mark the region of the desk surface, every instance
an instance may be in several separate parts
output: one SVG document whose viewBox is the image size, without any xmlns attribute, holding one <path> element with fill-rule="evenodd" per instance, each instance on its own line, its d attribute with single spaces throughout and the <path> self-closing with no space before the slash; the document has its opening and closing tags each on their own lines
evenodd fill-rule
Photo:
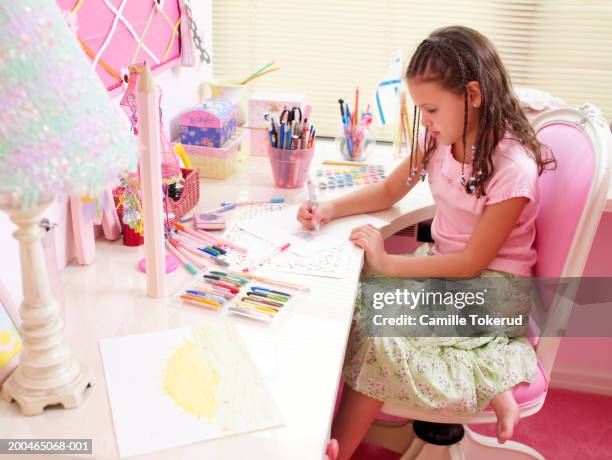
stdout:
<svg viewBox="0 0 612 460">
<path fill-rule="evenodd" d="M 284 278 L 310 286 L 310 293 L 302 297 L 289 314 L 276 324 L 270 326 L 238 317 L 235 322 L 258 368 L 277 401 L 286 423 L 281 427 L 203 442 L 138 457 L 147 459 L 240 458 L 248 451 L 250 459 L 322 459 L 329 435 L 329 431 L 362 260 L 362 251 L 355 249 L 345 277 L 341 279 L 285 274 Z M 219 313 L 145 297 L 145 276 L 136 270 L 136 264 L 143 255 L 143 248 L 128 248 L 119 241 L 110 243 L 102 239 L 97 242 L 95 263 L 88 266 L 69 265 L 61 273 L 66 299 L 66 341 L 77 358 L 92 370 L 95 384 L 87 393 L 84 403 L 75 410 L 49 409 L 37 417 L 21 417 L 16 404 L 0 403 L 0 430 L 3 438 L 93 438 L 93 455 L 82 458 L 115 459 L 118 455 L 104 374 L 98 346 L 99 338 L 136 334 L 188 326 L 211 318 Z M 288 203 L 301 201 L 302 189 L 290 190 L 274 189 L 268 160 L 264 157 L 252 157 L 227 181 L 202 180 L 198 211 L 216 207 L 220 201 L 268 199 L 272 196 L 283 196 Z M 385 229 L 387 235 L 403 227 L 399 216 L 410 211 L 426 212 L 433 204 L 427 185 L 419 184 L 400 204 L 376 215 L 394 224 Z M 384 164 L 389 173 L 398 161 L 387 146 L 380 146 L 370 164 Z M 190 275 L 180 269 L 167 276 L 168 293 L 172 294 L 189 282 Z M 338 157 L 331 142 L 320 142 L 311 168 L 319 168 L 321 159 Z M 320 199 L 330 198 L 347 190 L 323 194 Z"/>
<path fill-rule="evenodd" d="M 248 451 L 250 459 L 322 459 L 327 442 L 362 259 L 361 251 L 355 250 L 346 275 L 342 280 L 302 275 L 287 275 L 283 277 L 311 287 L 311 292 L 300 300 L 291 313 L 273 326 L 237 318 L 235 323 L 282 412 L 285 422 L 281 427 L 193 444 L 137 457 L 145 459 L 240 458 Z M 180 305 L 170 301 L 150 299 L 145 296 L 145 277 L 134 267 L 143 254 L 143 248 L 128 248 L 118 241 L 111 243 L 102 239 L 97 242 L 96 262 L 89 266 L 69 265 L 61 274 L 66 296 L 66 341 L 77 358 L 91 369 L 94 377 L 94 387 L 88 390 L 84 403 L 75 410 L 49 409 L 37 417 L 22 417 L 17 407 L 0 400 L 0 438 L 92 438 L 94 455 L 82 458 L 118 458 L 113 425 L 98 343 L 100 338 L 135 334 L 187 326 L 210 319 L 218 313 Z M 287 190 L 274 188 L 267 158 L 253 157 L 233 176 L 226 181 L 202 180 L 198 211 L 217 207 L 220 201 L 268 199 L 272 196 L 283 196 L 289 203 L 302 201 L 303 189 Z M 391 223 L 382 232 L 388 236 L 410 224 L 431 217 L 434 204 L 426 184 L 418 184 L 398 205 L 375 215 Z M 387 146 L 379 146 L 370 164 L 384 164 L 388 173 L 399 161 Z M 180 269 L 167 276 L 168 293 L 172 294 L 188 282 L 191 276 Z M 311 169 L 319 168 L 321 159 L 338 157 L 331 142 L 320 141 Z M 322 200 L 350 191 L 346 189 L 323 193 Z M 612 184 L 605 211 L 612 212 Z M 59 456 L 53 458 L 76 458 Z M 36 460 L 41 456 L 30 456 Z"/>
</svg>

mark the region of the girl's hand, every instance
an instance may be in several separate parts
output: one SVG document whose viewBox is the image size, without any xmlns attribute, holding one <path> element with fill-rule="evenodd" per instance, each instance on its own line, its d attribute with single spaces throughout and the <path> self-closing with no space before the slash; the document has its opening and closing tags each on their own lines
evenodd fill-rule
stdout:
<svg viewBox="0 0 612 460">
<path fill-rule="evenodd" d="M 297 219 L 306 229 L 312 230 L 316 228 L 315 222 L 318 222 L 320 228 L 321 227 L 333 219 L 333 204 L 330 202 L 322 202 L 317 204 L 314 213 L 311 210 L 310 203 L 306 201 L 301 204 L 301 205 L 298 211 Z"/>
<path fill-rule="evenodd" d="M 384 248 L 384 241 L 380 232 L 380 231 L 371 225 L 365 225 L 353 229 L 349 238 L 353 243 L 365 251 L 366 261 L 369 267 L 377 273 L 384 274 L 384 269 L 386 264 L 386 260 L 388 256 Z"/>
</svg>

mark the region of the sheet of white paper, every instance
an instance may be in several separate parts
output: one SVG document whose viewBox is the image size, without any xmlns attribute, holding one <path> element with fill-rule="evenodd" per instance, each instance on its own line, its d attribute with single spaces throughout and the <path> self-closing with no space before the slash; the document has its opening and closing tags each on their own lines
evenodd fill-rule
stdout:
<svg viewBox="0 0 612 460">
<path fill-rule="evenodd" d="M 120 457 L 136 455 L 210 439 L 273 427 L 282 424 L 280 412 L 239 335 L 231 323 L 221 321 L 213 323 L 145 334 L 99 340 Z"/>
<path fill-rule="evenodd" d="M 291 244 L 289 251 L 302 256 L 311 256 L 319 251 L 332 248 L 343 242 L 347 241 L 352 229 L 359 226 L 370 224 L 377 228 L 385 226 L 387 222 L 367 214 L 351 216 L 336 219 L 323 226 L 319 232 L 306 230 L 296 219 L 298 206 L 294 206 L 281 211 L 262 215 L 254 218 L 236 223 L 240 228 L 278 246 L 288 242 Z"/>
</svg>

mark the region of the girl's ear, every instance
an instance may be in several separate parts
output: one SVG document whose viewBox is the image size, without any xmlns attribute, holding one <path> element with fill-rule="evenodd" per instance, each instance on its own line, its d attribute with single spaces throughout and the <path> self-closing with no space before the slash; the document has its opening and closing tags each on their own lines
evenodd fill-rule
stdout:
<svg viewBox="0 0 612 460">
<path fill-rule="evenodd" d="M 482 101 L 482 97 L 481 88 L 479 82 L 475 81 L 469 81 L 466 86 L 468 97 L 468 102 L 469 106 L 476 108 L 480 108 Z"/>
</svg>

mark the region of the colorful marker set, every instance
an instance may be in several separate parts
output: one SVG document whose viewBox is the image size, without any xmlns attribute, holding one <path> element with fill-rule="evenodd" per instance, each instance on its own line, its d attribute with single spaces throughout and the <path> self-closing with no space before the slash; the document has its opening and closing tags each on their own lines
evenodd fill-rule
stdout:
<svg viewBox="0 0 612 460">
<path fill-rule="evenodd" d="M 286 308 L 287 303 L 290 301 L 294 294 L 290 293 L 287 289 L 279 290 L 270 287 L 257 284 L 251 286 L 244 296 L 241 296 L 239 300 L 234 301 L 232 305 L 227 308 L 229 312 L 254 319 L 265 321 L 271 321 Z"/>
<path fill-rule="evenodd" d="M 366 110 L 359 115 L 359 88 L 356 88 L 354 112 L 351 112 L 348 103 L 341 99 L 338 100 L 340 107 L 342 126 L 342 138 L 340 147 L 343 155 L 348 159 L 357 161 L 361 158 L 365 150 L 366 144 L 366 132 L 372 121 L 372 117 L 369 104 Z"/>
<path fill-rule="evenodd" d="M 166 246 L 171 253 L 178 259 L 189 272 L 195 274 L 201 269 L 207 267 L 202 259 L 210 261 L 220 266 L 225 267 L 231 265 L 224 259 L 229 251 L 235 250 L 242 253 L 247 253 L 247 250 L 231 242 L 204 230 L 197 230 L 191 229 L 179 223 L 175 223 L 173 231 L 167 235 Z"/>
<path fill-rule="evenodd" d="M 281 113 L 279 120 L 269 114 L 265 114 L 264 117 L 268 131 L 271 146 L 278 149 L 289 150 L 296 150 L 309 149 L 314 146 L 316 129 L 308 120 L 309 113 L 304 113 L 304 118 L 300 107 L 294 107 L 290 109 L 285 108 Z"/>
<path fill-rule="evenodd" d="M 205 274 L 179 296 L 182 301 L 192 305 L 219 310 L 234 299 L 239 293 L 244 285 L 249 284 L 249 279 L 219 271 L 211 271 Z"/>
<path fill-rule="evenodd" d="M 268 279 L 256 279 L 253 275 L 241 276 L 233 272 L 212 270 L 202 275 L 194 278 L 186 289 L 181 292 L 178 297 L 180 301 L 187 304 L 219 311 L 226 307 L 229 313 L 263 321 L 270 321 L 280 313 L 286 310 L 288 304 L 296 294 L 299 288 L 288 283 L 278 282 Z"/>
<path fill-rule="evenodd" d="M 380 165 L 370 165 L 368 166 L 363 166 L 339 169 L 328 169 L 330 168 L 319 169 L 315 172 L 319 189 L 323 190 L 364 185 L 366 185 L 384 180 L 386 177 L 384 166 Z"/>
</svg>

